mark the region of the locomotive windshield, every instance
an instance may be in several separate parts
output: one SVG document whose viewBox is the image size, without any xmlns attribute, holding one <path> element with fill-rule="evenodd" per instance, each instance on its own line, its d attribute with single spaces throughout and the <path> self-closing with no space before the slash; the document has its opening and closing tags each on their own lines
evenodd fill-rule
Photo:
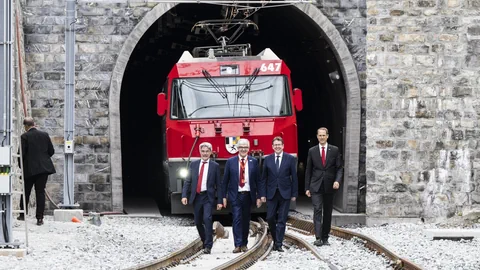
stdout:
<svg viewBox="0 0 480 270">
<path fill-rule="evenodd" d="M 291 100 L 289 91 L 288 83 L 284 75 L 266 76 L 259 76 L 255 73 L 251 76 L 243 76 L 211 77 L 209 73 L 204 70 L 204 78 L 193 78 L 177 79 L 173 80 L 172 93 L 171 115 L 172 119 L 224 118 L 241 117 L 257 117 L 280 116 L 291 115 Z"/>
</svg>

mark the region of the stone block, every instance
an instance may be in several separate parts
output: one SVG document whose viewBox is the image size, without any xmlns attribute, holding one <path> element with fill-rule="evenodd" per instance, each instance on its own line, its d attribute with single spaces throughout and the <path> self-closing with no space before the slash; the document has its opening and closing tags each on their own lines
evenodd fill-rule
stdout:
<svg viewBox="0 0 480 270">
<path fill-rule="evenodd" d="M 55 209 L 54 212 L 54 221 L 67 222 L 72 222 L 72 218 L 74 217 L 81 221 L 83 221 L 83 209 Z"/>
<path fill-rule="evenodd" d="M 424 229 L 423 232 L 425 236 L 429 239 L 434 240 L 454 240 L 467 239 L 480 238 L 480 229 Z"/>
<path fill-rule="evenodd" d="M 22 258 L 26 256 L 26 249 L 16 248 L 0 248 L 0 256 L 13 257 Z"/>
<path fill-rule="evenodd" d="M 435 7 L 436 5 L 436 0 L 420 0 L 417 2 L 417 6 L 420 7 L 424 8 L 427 7 Z"/>
<path fill-rule="evenodd" d="M 467 8 L 480 8 L 480 0 L 463 0 L 466 1 Z"/>
<path fill-rule="evenodd" d="M 471 96 L 472 94 L 473 89 L 469 87 L 454 87 L 453 89 L 452 96 L 454 97 L 458 97 Z"/>
<path fill-rule="evenodd" d="M 459 6 L 461 1 L 463 0 L 447 0 L 447 6 L 451 8 L 454 8 Z"/>
<path fill-rule="evenodd" d="M 340 0 L 340 7 L 343 8 L 350 9 L 354 9 L 358 8 L 358 0 Z"/>
<path fill-rule="evenodd" d="M 393 141 L 376 141 L 376 144 L 377 148 L 392 148 L 393 146 Z"/>
<path fill-rule="evenodd" d="M 467 67 L 472 68 L 480 68 L 480 56 L 476 55 L 467 55 L 465 59 Z"/>
<path fill-rule="evenodd" d="M 96 184 L 94 185 L 95 187 L 95 191 L 98 192 L 111 192 L 111 185 L 109 184 Z"/>
<path fill-rule="evenodd" d="M 421 34 L 401 34 L 399 35 L 398 36 L 398 41 L 401 42 L 411 43 L 418 42 L 425 42 L 425 35 Z"/>
</svg>

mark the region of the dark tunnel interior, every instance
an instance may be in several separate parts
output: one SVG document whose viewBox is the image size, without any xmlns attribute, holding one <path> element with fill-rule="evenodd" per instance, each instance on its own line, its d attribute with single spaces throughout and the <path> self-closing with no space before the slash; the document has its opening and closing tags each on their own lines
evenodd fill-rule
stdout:
<svg viewBox="0 0 480 270">
<path fill-rule="evenodd" d="M 185 50 L 191 51 L 194 47 L 215 45 L 215 41 L 208 35 L 196 35 L 190 31 L 194 23 L 201 20 L 214 19 L 222 19 L 222 7 L 202 4 L 180 4 L 168 12 L 152 25 L 138 43 L 131 56 L 124 75 L 120 100 L 123 186 L 124 199 L 132 197 L 147 197 L 155 199 L 161 208 L 168 208 L 164 202 L 167 194 L 166 183 L 162 181 L 162 155 L 164 150 L 163 137 L 161 130 L 162 119 L 156 113 L 156 96 L 160 92 L 169 72 Z M 304 109 L 298 113 L 299 163 L 306 163 L 308 149 L 318 143 L 316 136 L 316 129 L 322 126 L 329 128 L 329 143 L 339 146 L 344 151 L 343 129 L 346 124 L 346 98 L 343 80 L 339 64 L 327 42 L 323 38 L 318 25 L 310 18 L 294 7 L 261 9 L 249 18 L 258 24 L 260 32 L 246 31 L 235 43 L 251 43 L 253 54 L 257 54 L 265 48 L 271 48 L 278 56 L 284 60 L 291 70 L 293 87 L 302 89 Z M 302 166 L 299 166 L 299 190 L 302 195 L 304 188 Z"/>
</svg>

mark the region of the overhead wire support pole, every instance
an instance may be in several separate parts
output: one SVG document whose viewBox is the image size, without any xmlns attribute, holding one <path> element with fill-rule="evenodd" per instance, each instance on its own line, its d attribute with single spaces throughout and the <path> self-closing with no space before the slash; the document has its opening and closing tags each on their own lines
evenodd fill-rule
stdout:
<svg viewBox="0 0 480 270">
<path fill-rule="evenodd" d="M 13 67 L 13 33 L 12 35 L 13 0 L 2 0 L 0 3 L 0 22 L 1 26 L 0 31 L 0 111 L 2 114 L 0 118 L 0 232 L 0 247 L 18 247 L 18 244 L 13 244 L 12 229 L 12 189 L 12 179 L 11 175 L 12 157 L 11 137 L 12 117 L 11 113 L 12 109 Z"/>
<path fill-rule="evenodd" d="M 74 204 L 74 130 L 75 86 L 75 34 L 76 12 L 76 0 L 66 0 L 65 40 L 65 50 L 66 54 L 65 71 L 65 106 L 64 117 L 65 121 L 64 128 L 64 196 L 63 204 L 59 204 L 59 208 L 70 209 L 78 207 L 79 206 Z"/>
</svg>

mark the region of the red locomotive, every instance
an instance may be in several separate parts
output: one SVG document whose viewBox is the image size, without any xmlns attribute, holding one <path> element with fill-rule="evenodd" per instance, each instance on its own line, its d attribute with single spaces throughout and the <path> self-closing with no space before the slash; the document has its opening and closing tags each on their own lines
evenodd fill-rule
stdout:
<svg viewBox="0 0 480 270">
<path fill-rule="evenodd" d="M 275 55 L 273 51 L 267 48 L 255 56 L 250 55 L 250 45 L 226 45 L 225 43 L 220 46 L 196 48 L 192 53 L 185 51 L 169 74 L 163 92 L 158 95 L 157 115 L 164 116 L 165 130 L 165 145 L 166 149 L 164 167 L 167 174 L 172 214 L 191 213 L 192 209 L 181 204 L 182 181 L 186 176 L 189 162 L 200 157 L 198 147 L 201 142 L 207 141 L 213 145 L 213 159 L 223 166 L 227 159 L 239 153 L 235 143 L 241 138 L 250 140 L 250 155 L 257 157 L 261 165 L 264 155 L 273 153 L 272 140 L 276 135 L 285 139 L 285 151 L 294 155 L 298 154 L 296 111 L 302 110 L 302 97 L 300 89 L 293 89 L 289 69 L 285 63 Z M 212 22 L 200 22 L 204 24 Z"/>
</svg>

